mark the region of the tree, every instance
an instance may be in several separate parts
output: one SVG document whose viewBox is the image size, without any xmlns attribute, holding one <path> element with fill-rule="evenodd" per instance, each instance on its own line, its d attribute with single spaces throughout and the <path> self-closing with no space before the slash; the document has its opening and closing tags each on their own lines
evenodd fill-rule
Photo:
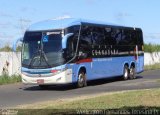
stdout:
<svg viewBox="0 0 160 115">
<path fill-rule="evenodd" d="M 1 53 L 2 51 L 5 52 L 11 52 L 12 50 L 12 48 L 8 45 L 10 44 L 6 44 L 4 47 L 0 48 Z"/>
</svg>

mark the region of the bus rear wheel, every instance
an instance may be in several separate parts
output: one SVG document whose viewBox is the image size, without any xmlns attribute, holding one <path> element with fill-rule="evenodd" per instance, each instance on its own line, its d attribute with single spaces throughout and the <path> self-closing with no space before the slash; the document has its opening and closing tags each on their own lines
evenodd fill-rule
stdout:
<svg viewBox="0 0 160 115">
<path fill-rule="evenodd" d="M 129 77 L 129 69 L 127 65 L 125 65 L 124 68 L 123 73 L 123 77 L 122 75 L 123 80 L 127 80 Z"/>
<path fill-rule="evenodd" d="M 81 70 L 78 75 L 78 79 L 77 86 L 79 88 L 87 86 L 86 76 L 85 72 Z"/>
<path fill-rule="evenodd" d="M 135 79 L 136 78 L 135 73 L 135 67 L 133 66 L 131 66 L 129 76 L 130 79 Z"/>
</svg>

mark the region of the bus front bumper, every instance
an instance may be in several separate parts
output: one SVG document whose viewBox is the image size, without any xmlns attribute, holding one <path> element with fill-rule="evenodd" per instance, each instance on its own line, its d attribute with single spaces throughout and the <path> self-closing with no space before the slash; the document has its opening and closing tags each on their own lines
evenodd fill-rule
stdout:
<svg viewBox="0 0 160 115">
<path fill-rule="evenodd" d="M 47 85 L 61 84 L 65 84 L 72 83 L 72 70 L 70 69 L 68 69 L 64 71 L 55 75 L 50 76 L 46 77 L 46 76 L 42 74 L 38 77 L 38 75 L 33 77 L 33 76 L 28 75 L 30 74 L 23 74 L 22 72 L 22 82 L 27 85 L 27 84 L 31 84 L 32 86 L 32 84 L 39 85 L 45 85 L 49 84 Z"/>
</svg>

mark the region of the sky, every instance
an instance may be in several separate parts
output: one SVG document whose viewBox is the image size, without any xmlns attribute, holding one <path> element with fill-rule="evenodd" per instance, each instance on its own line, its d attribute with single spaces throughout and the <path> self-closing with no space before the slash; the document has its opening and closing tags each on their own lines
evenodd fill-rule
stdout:
<svg viewBox="0 0 160 115">
<path fill-rule="evenodd" d="M 106 22 L 110 22 L 116 24 L 133 27 L 137 27 L 142 28 L 143 32 L 144 42 L 149 43 L 160 44 L 160 17 L 159 13 L 160 9 L 160 0 L 0 0 L 0 46 L 7 43 L 11 44 L 15 39 L 22 37 L 25 31 L 30 25 L 39 21 L 50 19 L 65 18 L 80 18 L 93 20 Z"/>
</svg>

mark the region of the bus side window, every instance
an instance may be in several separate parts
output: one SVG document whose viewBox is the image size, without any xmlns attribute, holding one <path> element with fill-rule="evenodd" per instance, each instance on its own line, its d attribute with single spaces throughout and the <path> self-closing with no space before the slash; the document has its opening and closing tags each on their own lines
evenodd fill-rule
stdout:
<svg viewBox="0 0 160 115">
<path fill-rule="evenodd" d="M 23 48 L 24 47 L 22 52 L 24 53 L 22 53 L 24 60 L 28 61 L 27 60 L 31 58 L 31 56 L 29 54 L 29 44 L 23 44 Z M 31 48 L 30 51 L 32 51 Z"/>
<path fill-rule="evenodd" d="M 80 40 L 84 41 L 89 45 L 93 44 L 92 43 L 92 41 L 91 37 L 92 39 L 91 28 L 87 26 L 84 26 L 82 29 L 82 31 L 81 35 Z"/>
<path fill-rule="evenodd" d="M 131 45 L 132 44 L 133 46 L 133 43 L 131 34 L 131 30 L 127 29 L 123 28 L 125 29 L 122 29 L 122 38 L 119 44 L 120 45 L 125 45 L 123 46 Z"/>
<path fill-rule="evenodd" d="M 131 33 L 131 41 L 130 45 L 135 46 L 137 44 L 136 33 L 135 35 L 135 30 L 132 30 Z"/>
<path fill-rule="evenodd" d="M 111 41 L 110 45 L 118 45 L 119 44 L 121 40 L 121 35 L 122 37 L 121 32 L 121 30 L 116 28 L 112 28 L 111 34 L 111 38 L 110 43 Z"/>
<path fill-rule="evenodd" d="M 105 38 L 104 42 L 105 44 L 106 45 L 110 45 L 112 40 L 111 39 L 111 28 L 110 27 L 106 27 L 105 30 L 105 34 L 104 32 Z"/>
<path fill-rule="evenodd" d="M 143 45 L 143 38 L 142 31 L 140 30 L 136 30 L 136 33 L 137 45 Z"/>
<path fill-rule="evenodd" d="M 73 58 L 76 52 L 77 41 L 76 36 L 71 36 L 67 41 L 67 58 Z"/>
<path fill-rule="evenodd" d="M 92 40 L 92 36 L 91 32 L 92 28 L 88 26 L 84 26 L 83 25 L 82 30 L 79 42 L 79 53 L 83 53 L 87 54 L 87 57 L 90 57 L 91 56 L 91 52 Z"/>
<path fill-rule="evenodd" d="M 95 45 L 105 45 L 105 29 L 101 27 L 94 27 L 94 28 L 92 32 L 92 44 Z"/>
</svg>

